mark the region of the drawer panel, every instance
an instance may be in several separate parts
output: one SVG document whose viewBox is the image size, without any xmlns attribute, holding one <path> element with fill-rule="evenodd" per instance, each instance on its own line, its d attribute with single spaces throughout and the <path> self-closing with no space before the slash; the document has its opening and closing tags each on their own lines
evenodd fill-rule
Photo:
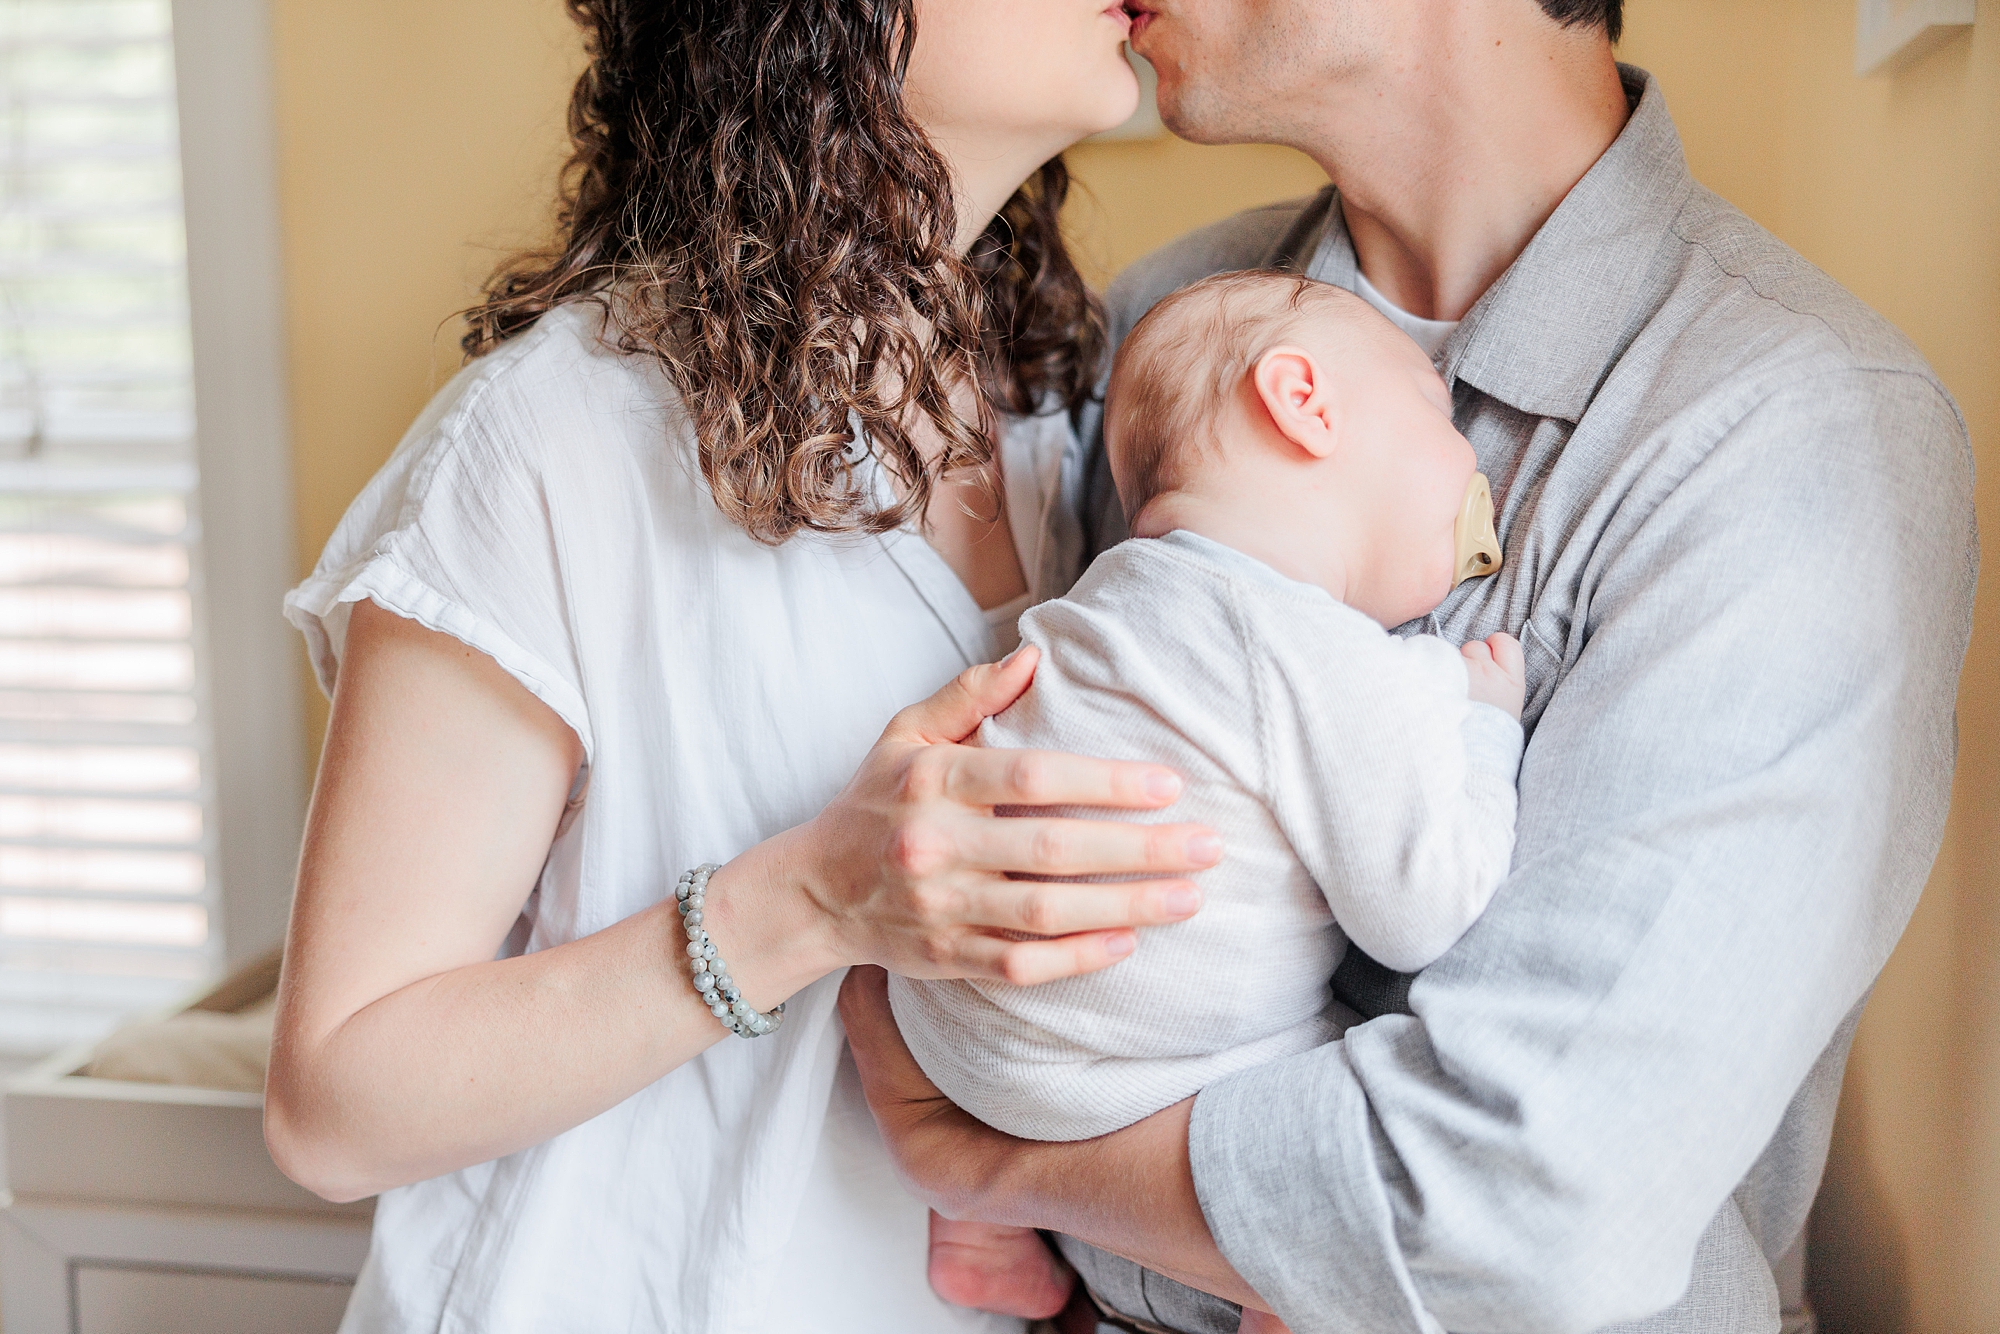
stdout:
<svg viewBox="0 0 2000 1334">
<path fill-rule="evenodd" d="M 273 1275 L 104 1266 L 84 1263 L 75 1266 L 75 1328 L 79 1334 L 335 1334 L 353 1286 L 348 1282 Z"/>
</svg>

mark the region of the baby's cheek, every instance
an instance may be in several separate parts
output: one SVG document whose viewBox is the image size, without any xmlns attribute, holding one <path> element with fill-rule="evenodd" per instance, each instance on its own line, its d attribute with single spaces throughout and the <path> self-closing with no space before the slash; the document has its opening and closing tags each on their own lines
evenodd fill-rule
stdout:
<svg viewBox="0 0 2000 1334">
<path fill-rule="evenodd" d="M 1435 609 L 1453 589 L 1456 572 L 1456 557 L 1455 542 L 1447 542 L 1427 561 L 1424 573 L 1424 595 L 1428 600 L 1427 610 Z"/>
</svg>

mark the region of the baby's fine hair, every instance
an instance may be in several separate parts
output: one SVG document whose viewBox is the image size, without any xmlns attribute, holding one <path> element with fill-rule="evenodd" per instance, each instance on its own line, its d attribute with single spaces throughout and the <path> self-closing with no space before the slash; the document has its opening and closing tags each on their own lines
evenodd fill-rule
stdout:
<svg viewBox="0 0 2000 1334">
<path fill-rule="evenodd" d="M 1215 274 L 1174 292 L 1153 306 L 1121 343 L 1113 368 L 1107 397 L 1106 438 L 1116 437 L 1123 466 L 1121 500 L 1129 522 L 1156 496 L 1181 484 L 1188 463 L 1215 447 L 1214 432 L 1232 394 L 1262 354 L 1314 316 L 1367 321 L 1374 309 L 1347 290 L 1282 270 L 1258 269 Z"/>
</svg>

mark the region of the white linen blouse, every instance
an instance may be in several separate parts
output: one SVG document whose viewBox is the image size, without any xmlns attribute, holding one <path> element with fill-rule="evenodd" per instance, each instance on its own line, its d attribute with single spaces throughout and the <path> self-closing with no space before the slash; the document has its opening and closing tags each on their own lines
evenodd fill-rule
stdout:
<svg viewBox="0 0 2000 1334">
<path fill-rule="evenodd" d="M 948 566 L 918 533 L 760 544 L 721 517 L 697 469 L 689 420 L 657 366 L 606 347 L 598 308 L 583 302 L 547 314 L 534 329 L 466 368 L 437 396 L 348 511 L 311 576 L 285 600 L 325 690 L 334 687 L 350 605 L 364 597 L 490 655 L 576 731 L 585 757 L 565 819 L 506 951 L 538 950 L 589 935 L 661 900 L 684 868 L 728 858 L 814 815 L 846 783 L 895 710 L 927 696 L 964 667 L 996 657 L 995 628 Z M 846 1059 L 833 974 L 792 997 L 782 1030 L 753 1042 L 729 1038 L 594 1120 L 505 1158 L 385 1193 L 344 1330 L 724 1334 L 1018 1331 L 1020 1322 L 947 1307 L 926 1286 L 926 1211 L 900 1188 Z M 1061 414 L 1009 422 L 1000 446 L 1012 531 L 1036 600 L 1062 594 L 1078 572 L 1080 457 L 1068 419 Z"/>
</svg>

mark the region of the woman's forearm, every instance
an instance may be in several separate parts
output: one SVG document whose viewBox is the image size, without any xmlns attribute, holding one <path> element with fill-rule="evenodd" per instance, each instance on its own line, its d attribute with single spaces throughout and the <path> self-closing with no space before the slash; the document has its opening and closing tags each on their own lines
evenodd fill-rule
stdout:
<svg viewBox="0 0 2000 1334">
<path fill-rule="evenodd" d="M 290 1037 L 312 1049 L 275 1052 L 266 1135 L 282 1169 L 323 1196 L 350 1200 L 499 1157 L 549 1138 L 606 1110 L 726 1035 L 674 966 L 672 924 L 653 909 L 576 942 L 516 958 L 461 967 L 409 984 L 369 1004 L 323 1035 Z"/>
<path fill-rule="evenodd" d="M 691 985 L 679 915 L 670 899 L 587 937 L 523 956 L 462 966 L 401 986 L 318 1035 L 301 1025 L 280 1025 L 280 1041 L 311 1048 L 275 1052 L 266 1134 L 285 1171 L 328 1198 L 354 1199 L 493 1159 L 541 1142 L 609 1109 L 729 1035 Z M 710 884 L 709 926 L 753 1004 L 765 1010 L 836 966 L 788 895 L 752 898 L 781 877 L 782 838 L 752 851 L 717 873 Z"/>
</svg>

